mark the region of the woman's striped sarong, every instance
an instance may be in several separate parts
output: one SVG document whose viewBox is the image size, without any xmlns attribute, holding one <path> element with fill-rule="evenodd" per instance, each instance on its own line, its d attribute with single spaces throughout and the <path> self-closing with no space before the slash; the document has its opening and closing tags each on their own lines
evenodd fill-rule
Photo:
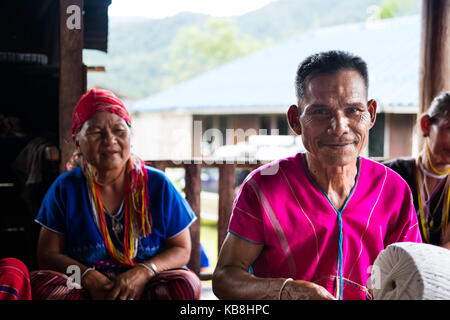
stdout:
<svg viewBox="0 0 450 320">
<path fill-rule="evenodd" d="M 180 268 L 166 271 L 160 273 L 149 281 L 142 295 L 141 300 L 196 300 L 200 299 L 201 289 L 201 282 L 195 273 L 189 270 Z M 85 289 L 71 289 L 67 284 L 68 276 L 58 272 L 46 270 L 31 271 L 31 287 L 33 300 L 90 300 L 89 292 Z"/>
<path fill-rule="evenodd" d="M 20 260 L 13 258 L 5 258 L 0 260 L 0 300 L 31 300 L 31 296 L 30 279 L 27 267 Z"/>
</svg>

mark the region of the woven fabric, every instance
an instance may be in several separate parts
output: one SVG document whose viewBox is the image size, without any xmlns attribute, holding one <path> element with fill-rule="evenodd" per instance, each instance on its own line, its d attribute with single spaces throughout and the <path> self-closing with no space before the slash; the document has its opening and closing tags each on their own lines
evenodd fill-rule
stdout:
<svg viewBox="0 0 450 320">
<path fill-rule="evenodd" d="M 30 280 L 27 267 L 23 263 L 17 259 L 13 258 L 5 258 L 0 260 L 0 300 L 31 300 L 31 295 Z"/>
<path fill-rule="evenodd" d="M 201 282 L 195 273 L 189 270 L 180 268 L 166 271 L 160 273 L 149 281 L 140 300 L 199 300 L 201 292 Z M 67 285 L 68 277 L 61 273 L 48 270 L 42 270 L 40 271 L 34 271 L 30 273 L 31 279 L 31 284 L 33 300 L 90 300 L 89 292 L 85 289 L 70 289 Z"/>
</svg>

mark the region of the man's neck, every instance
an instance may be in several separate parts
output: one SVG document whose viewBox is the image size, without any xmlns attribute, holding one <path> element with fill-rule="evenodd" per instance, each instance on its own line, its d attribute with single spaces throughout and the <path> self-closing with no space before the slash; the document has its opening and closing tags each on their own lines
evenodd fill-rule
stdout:
<svg viewBox="0 0 450 320">
<path fill-rule="evenodd" d="M 357 164 L 357 160 L 353 163 L 341 166 L 329 166 L 321 162 L 312 155 L 308 153 L 306 154 L 309 171 L 315 180 L 326 193 L 334 205 L 339 210 L 341 210 L 355 183 L 356 176 L 358 171 Z"/>
</svg>

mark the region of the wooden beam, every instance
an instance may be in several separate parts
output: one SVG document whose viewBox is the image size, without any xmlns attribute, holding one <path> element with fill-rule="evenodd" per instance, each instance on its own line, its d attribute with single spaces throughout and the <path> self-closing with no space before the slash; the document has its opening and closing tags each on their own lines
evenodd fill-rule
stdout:
<svg viewBox="0 0 450 320">
<path fill-rule="evenodd" d="M 191 242 L 191 255 L 188 267 L 198 275 L 200 274 L 201 261 L 200 248 L 200 204 L 201 182 L 201 164 L 186 164 L 185 167 L 185 193 L 186 199 L 190 205 L 197 217 L 197 220 L 192 224 L 190 228 Z"/>
<path fill-rule="evenodd" d="M 183 168 L 189 164 L 199 164 L 203 168 L 218 168 L 226 164 L 231 164 L 235 165 L 237 169 L 244 169 L 253 170 L 264 164 L 268 163 L 270 161 L 263 161 L 259 160 L 250 162 L 252 163 L 242 161 L 238 162 L 237 161 L 233 162 L 228 162 L 225 160 L 217 160 L 213 162 L 199 159 L 192 160 L 184 160 L 175 162 L 171 160 L 144 160 L 149 165 L 155 167 L 162 170 L 161 168 Z"/>
<path fill-rule="evenodd" d="M 66 163 L 70 158 L 74 148 L 71 137 L 70 132 L 72 124 L 72 113 L 75 106 L 81 96 L 85 91 L 86 77 L 86 70 L 83 65 L 82 58 L 83 41 L 82 16 L 80 17 L 81 21 L 81 28 L 68 29 L 67 20 L 71 16 L 67 12 L 67 8 L 72 5 L 78 6 L 83 12 L 83 0 L 59 0 L 60 26 L 60 71 L 59 94 L 59 146 L 61 153 L 61 158 L 60 171 L 64 172 Z"/>
<path fill-rule="evenodd" d="M 421 114 L 428 109 L 433 98 L 441 92 L 450 90 L 450 0 L 423 0 L 422 5 L 422 28 L 420 74 L 420 91 L 419 110 Z"/>
<path fill-rule="evenodd" d="M 232 210 L 233 203 L 235 196 L 234 188 L 235 182 L 235 174 L 236 164 L 224 164 L 219 167 L 219 204 L 218 227 L 218 250 L 220 251 L 223 242 L 226 236 L 229 222 Z"/>
</svg>

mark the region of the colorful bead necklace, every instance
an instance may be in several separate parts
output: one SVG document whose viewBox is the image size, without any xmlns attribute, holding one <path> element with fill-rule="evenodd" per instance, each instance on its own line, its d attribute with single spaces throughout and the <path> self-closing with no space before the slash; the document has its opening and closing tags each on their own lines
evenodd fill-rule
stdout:
<svg viewBox="0 0 450 320">
<path fill-rule="evenodd" d="M 83 166 L 83 170 L 88 178 L 89 185 L 92 195 L 99 222 L 99 226 L 107 251 L 116 262 L 133 266 L 135 265 L 133 258 L 137 253 L 136 238 L 141 238 L 147 236 L 151 233 L 151 216 L 148 211 L 148 178 L 146 170 L 139 160 L 134 163 L 131 156 L 127 163 L 126 176 L 130 178 L 125 179 L 125 219 L 124 224 L 123 253 L 115 246 L 112 240 L 107 227 L 105 212 L 100 192 L 99 185 L 95 182 L 92 167 L 88 165 Z"/>
</svg>

